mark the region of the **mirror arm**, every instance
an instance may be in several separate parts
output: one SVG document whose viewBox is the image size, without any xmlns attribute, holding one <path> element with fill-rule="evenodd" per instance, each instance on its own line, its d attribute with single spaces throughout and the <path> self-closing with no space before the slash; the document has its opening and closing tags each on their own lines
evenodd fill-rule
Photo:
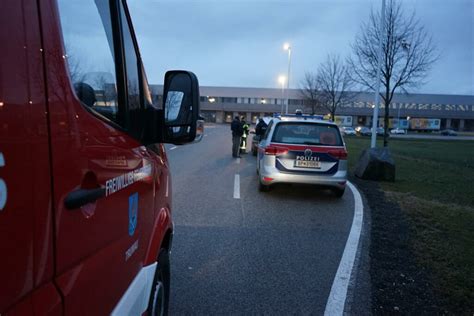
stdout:
<svg viewBox="0 0 474 316">
<path fill-rule="evenodd" d="M 164 134 L 164 112 L 160 109 L 156 109 L 150 106 L 144 111 L 145 115 L 143 122 L 146 122 L 144 139 L 143 140 L 144 145 L 148 145 L 158 143 L 163 143 L 165 139 Z"/>
</svg>

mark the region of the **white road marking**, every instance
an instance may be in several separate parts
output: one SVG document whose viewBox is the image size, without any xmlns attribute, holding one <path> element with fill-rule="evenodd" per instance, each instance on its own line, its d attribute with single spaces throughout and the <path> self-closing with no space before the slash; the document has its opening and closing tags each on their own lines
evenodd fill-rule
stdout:
<svg viewBox="0 0 474 316">
<path fill-rule="evenodd" d="M 343 315 L 348 288 L 358 248 L 363 222 L 363 205 L 361 196 L 358 190 L 349 180 L 346 185 L 350 188 L 354 197 L 354 201 L 355 207 L 353 220 L 351 228 L 345 247 L 336 275 L 333 282 L 326 306 L 324 315 L 326 316 Z"/>
<path fill-rule="evenodd" d="M 209 134 L 204 134 L 204 137 L 207 137 L 208 135 Z"/>
<path fill-rule="evenodd" d="M 169 149 L 169 150 L 173 150 L 177 148 L 177 146 L 174 146 Z"/>
<path fill-rule="evenodd" d="M 237 158 L 236 161 L 237 164 L 240 164 L 241 160 L 241 158 Z"/>
<path fill-rule="evenodd" d="M 240 178 L 239 174 L 236 174 L 234 178 L 234 188 L 233 197 L 236 199 L 240 199 Z"/>
</svg>

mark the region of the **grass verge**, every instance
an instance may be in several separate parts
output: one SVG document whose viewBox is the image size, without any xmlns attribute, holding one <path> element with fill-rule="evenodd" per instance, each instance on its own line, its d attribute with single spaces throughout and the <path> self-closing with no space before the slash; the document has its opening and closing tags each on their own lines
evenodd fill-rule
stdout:
<svg viewBox="0 0 474 316">
<path fill-rule="evenodd" d="M 392 183 L 387 182 L 379 183 L 387 200 L 399 205 L 414 234 L 409 243 L 415 255 L 417 264 L 429 270 L 434 292 L 445 301 L 447 311 L 453 313 L 474 313 L 474 145 L 472 141 L 459 141 L 419 140 L 391 139 L 389 145 L 396 163 L 396 181 Z M 370 140 L 366 138 L 346 138 L 346 143 L 349 153 L 349 168 L 353 171 L 361 151 L 369 146 Z"/>
</svg>

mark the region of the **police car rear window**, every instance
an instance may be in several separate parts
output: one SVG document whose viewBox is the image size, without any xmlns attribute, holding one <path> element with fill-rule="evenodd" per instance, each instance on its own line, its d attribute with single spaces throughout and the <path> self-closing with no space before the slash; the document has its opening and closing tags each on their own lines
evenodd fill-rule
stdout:
<svg viewBox="0 0 474 316">
<path fill-rule="evenodd" d="M 291 144 L 322 145 L 320 146 L 343 146 L 343 143 L 337 127 L 332 125 L 313 123 L 281 123 L 276 126 L 272 138 L 272 142 Z"/>
</svg>

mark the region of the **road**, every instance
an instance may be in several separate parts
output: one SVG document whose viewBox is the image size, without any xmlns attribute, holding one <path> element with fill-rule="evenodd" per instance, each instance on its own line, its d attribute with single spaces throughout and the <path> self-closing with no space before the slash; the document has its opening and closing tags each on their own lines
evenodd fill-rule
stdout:
<svg viewBox="0 0 474 316">
<path fill-rule="evenodd" d="M 249 153 L 239 160 L 231 157 L 231 138 L 229 125 L 211 125 L 206 128 L 206 135 L 200 144 L 181 146 L 167 146 L 173 177 L 173 211 L 175 230 L 171 257 L 172 283 L 170 313 L 174 315 L 193 314 L 323 314 L 328 297 L 344 248 L 351 227 L 354 211 L 354 198 L 349 188 L 341 199 L 337 199 L 328 191 L 318 191 L 313 187 L 293 185 L 282 185 L 267 193 L 258 192 L 256 169 L 256 158 Z"/>
</svg>

